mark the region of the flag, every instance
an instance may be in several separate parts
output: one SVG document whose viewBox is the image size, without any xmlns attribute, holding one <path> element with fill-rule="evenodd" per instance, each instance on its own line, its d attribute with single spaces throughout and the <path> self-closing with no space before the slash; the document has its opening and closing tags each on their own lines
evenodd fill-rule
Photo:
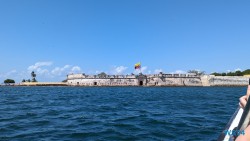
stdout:
<svg viewBox="0 0 250 141">
<path fill-rule="evenodd" d="M 141 67 L 141 63 L 140 62 L 136 64 L 135 65 L 135 69 L 140 69 Z"/>
</svg>

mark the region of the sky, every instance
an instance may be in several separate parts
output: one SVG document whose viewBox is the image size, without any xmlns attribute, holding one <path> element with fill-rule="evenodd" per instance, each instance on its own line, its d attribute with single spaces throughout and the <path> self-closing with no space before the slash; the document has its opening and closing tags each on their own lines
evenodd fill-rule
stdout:
<svg viewBox="0 0 250 141">
<path fill-rule="evenodd" d="M 67 74 L 75 73 L 96 74 L 103 72 L 110 74 L 122 74 L 139 73 L 134 70 L 134 63 L 142 62 L 142 70 L 144 74 L 149 74 L 162 72 L 167 73 L 184 73 L 193 69 L 204 71 L 208 74 L 212 72 L 222 72 L 249 69 L 250 29 L 250 20 L 249 16 L 250 10 L 250 1 L 246 0 L 234 1 L 236 0 L 72 0 L 0 0 L 0 83 L 7 78 L 13 79 L 19 82 L 23 79 L 30 79 L 31 70 L 36 72 L 38 81 L 61 81 L 65 79 Z"/>
</svg>

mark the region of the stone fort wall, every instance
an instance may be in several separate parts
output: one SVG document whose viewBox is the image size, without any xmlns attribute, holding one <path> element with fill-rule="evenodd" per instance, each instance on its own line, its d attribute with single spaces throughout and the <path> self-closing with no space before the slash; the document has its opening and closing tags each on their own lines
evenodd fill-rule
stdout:
<svg viewBox="0 0 250 141">
<path fill-rule="evenodd" d="M 67 85 L 72 86 L 244 86 L 248 85 L 249 77 L 237 76 L 220 76 L 206 75 L 198 76 L 194 74 L 168 74 L 158 73 L 160 74 L 142 75 L 144 74 L 134 75 L 109 75 L 101 76 L 95 75 L 75 74 L 71 74 L 67 76 Z"/>
<path fill-rule="evenodd" d="M 75 74 L 71 74 L 67 76 L 67 84 L 71 86 L 202 86 L 202 83 L 200 77 L 195 75 L 196 74 L 165 74 L 161 73 L 159 74 L 145 75 L 141 74 L 137 75 L 111 75 L 101 76 L 95 75 Z"/>
<path fill-rule="evenodd" d="M 213 76 L 209 75 L 208 77 L 207 75 L 207 80 L 209 84 L 209 86 L 247 86 L 249 82 L 249 77 L 239 76 Z"/>
</svg>

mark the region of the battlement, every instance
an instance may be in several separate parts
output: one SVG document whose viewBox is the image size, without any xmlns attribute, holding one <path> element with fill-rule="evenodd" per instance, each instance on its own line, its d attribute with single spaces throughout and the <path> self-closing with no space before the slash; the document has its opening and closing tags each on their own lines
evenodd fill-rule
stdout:
<svg viewBox="0 0 250 141">
<path fill-rule="evenodd" d="M 162 73 L 156 74 L 149 74 L 145 75 L 141 73 L 137 75 L 132 74 L 130 75 L 108 75 L 104 74 L 94 75 L 87 75 L 83 73 L 81 74 L 71 74 L 67 75 L 67 81 L 68 85 L 83 86 L 184 86 L 188 85 L 193 86 L 201 86 L 200 76 L 198 76 L 195 74 L 188 73 L 186 74 L 166 74 Z"/>
<path fill-rule="evenodd" d="M 113 79 L 111 78 L 128 79 L 137 78 L 139 76 L 144 74 L 134 75 L 135 74 L 129 75 L 105 75 L 101 76 L 97 75 L 87 75 L 83 73 L 81 74 L 71 74 L 67 75 L 67 79 L 69 80 L 76 79 Z M 169 78 L 173 77 L 175 78 L 182 77 L 200 77 L 195 74 L 191 73 L 183 74 L 166 74 L 161 73 L 157 74 L 149 74 L 144 76 L 149 77 L 171 77 Z"/>
</svg>

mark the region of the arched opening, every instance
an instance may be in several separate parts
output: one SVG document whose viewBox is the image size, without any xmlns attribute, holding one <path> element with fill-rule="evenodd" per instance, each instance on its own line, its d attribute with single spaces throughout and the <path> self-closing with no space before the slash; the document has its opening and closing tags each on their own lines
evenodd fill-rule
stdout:
<svg viewBox="0 0 250 141">
<path fill-rule="evenodd" d="M 79 82 L 77 82 L 77 85 L 79 85 Z"/>
<path fill-rule="evenodd" d="M 143 85 L 143 81 L 140 81 L 139 85 L 142 86 Z"/>
<path fill-rule="evenodd" d="M 95 87 L 97 84 L 97 82 L 94 82 Z"/>
</svg>

